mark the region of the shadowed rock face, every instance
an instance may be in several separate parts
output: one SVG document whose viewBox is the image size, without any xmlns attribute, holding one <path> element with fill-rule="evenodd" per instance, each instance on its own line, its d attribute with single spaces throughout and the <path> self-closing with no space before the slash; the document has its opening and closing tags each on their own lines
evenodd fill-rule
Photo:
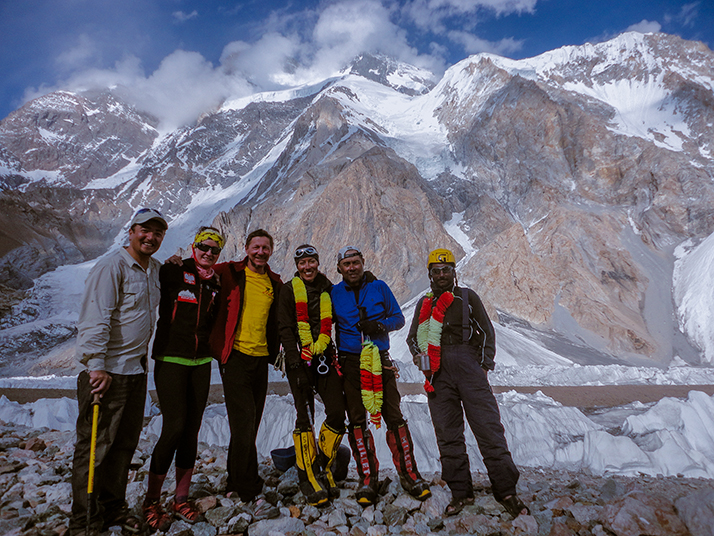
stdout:
<svg viewBox="0 0 714 536">
<path fill-rule="evenodd" d="M 31 102 L 0 123 L 0 207 L 0 284 L 27 289 L 35 277 L 60 265 L 91 259 L 107 249 L 137 206 L 156 206 L 173 219 L 201 225 L 211 218 L 229 236 L 222 259 L 242 258 L 244 236 L 257 227 L 267 228 L 277 240 L 271 266 L 287 279 L 293 272 L 292 250 L 307 241 L 321 249 L 322 269 L 336 282 L 335 251 L 344 244 L 357 244 L 364 250 L 367 268 L 389 283 L 402 304 L 428 287 L 424 260 L 433 247 L 448 247 L 466 261 L 459 268 L 459 281 L 477 289 L 494 320 L 502 316 L 620 359 L 668 363 L 674 353 L 697 362 L 697 351 L 681 341 L 671 295 L 674 247 L 685 240 L 700 241 L 714 231 L 713 132 L 712 53 L 706 47 L 661 34 L 635 37 L 628 35 L 598 46 L 568 47 L 520 63 L 482 54 L 457 63 L 434 87 L 424 72 L 384 58 L 362 56 L 338 79 L 311 94 L 224 107 L 158 140 L 153 120 L 107 93 L 87 95 L 56 93 Z M 375 105 L 387 95 L 396 100 L 394 110 Z M 431 155 L 423 139 L 442 148 Z M 447 232 L 458 223 L 459 242 Z M 661 100 L 645 109 L 651 93 Z M 630 99 L 630 108 L 622 109 L 622 95 Z M 436 119 L 439 127 L 420 132 Z"/>
</svg>

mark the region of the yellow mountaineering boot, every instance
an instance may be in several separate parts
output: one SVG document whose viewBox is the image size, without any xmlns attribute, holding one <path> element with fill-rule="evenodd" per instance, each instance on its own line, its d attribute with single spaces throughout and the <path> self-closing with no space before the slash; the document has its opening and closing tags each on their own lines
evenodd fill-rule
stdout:
<svg viewBox="0 0 714 536">
<path fill-rule="evenodd" d="M 296 455 L 296 462 L 300 483 L 300 488 L 306 499 L 308 504 L 319 507 L 328 504 L 329 494 L 318 479 L 319 467 L 317 460 L 317 455 L 314 435 L 311 428 L 306 431 L 296 430 L 293 433 L 293 437 Z"/>
<path fill-rule="evenodd" d="M 323 422 L 319 436 L 319 442 L 318 446 L 320 462 L 323 469 L 321 475 L 324 483 L 326 483 L 330 496 L 334 498 L 339 497 L 340 493 L 334 478 L 332 468 L 345 432 L 337 432 L 328 425 Z"/>
</svg>

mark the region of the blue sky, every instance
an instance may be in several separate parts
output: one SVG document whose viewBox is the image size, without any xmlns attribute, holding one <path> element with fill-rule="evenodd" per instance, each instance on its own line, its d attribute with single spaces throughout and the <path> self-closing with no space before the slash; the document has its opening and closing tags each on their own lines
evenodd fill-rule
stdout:
<svg viewBox="0 0 714 536">
<path fill-rule="evenodd" d="M 318 80 L 332 74 L 360 52 L 382 52 L 441 74 L 446 67 L 476 52 L 491 52 L 516 59 L 533 56 L 562 46 L 604 41 L 628 30 L 665 32 L 714 46 L 714 2 L 710 0 L 679 1 L 667 0 L 348 0 L 279 2 L 274 0 L 0 0 L 0 119 L 27 100 L 56 89 L 77 90 L 110 86 L 123 88 L 124 94 L 133 103 L 158 115 L 167 129 L 193 121 L 199 113 L 219 104 L 224 98 Z"/>
</svg>

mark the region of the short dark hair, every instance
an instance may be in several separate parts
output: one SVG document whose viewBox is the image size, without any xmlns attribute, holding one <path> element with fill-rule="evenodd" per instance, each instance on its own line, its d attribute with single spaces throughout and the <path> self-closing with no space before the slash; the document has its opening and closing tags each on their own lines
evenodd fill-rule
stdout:
<svg viewBox="0 0 714 536">
<path fill-rule="evenodd" d="M 265 237 L 269 239 L 271 250 L 274 249 L 274 241 L 272 236 L 266 230 L 262 229 L 257 229 L 248 234 L 245 244 L 246 249 L 250 244 L 253 238 L 258 237 Z"/>
</svg>

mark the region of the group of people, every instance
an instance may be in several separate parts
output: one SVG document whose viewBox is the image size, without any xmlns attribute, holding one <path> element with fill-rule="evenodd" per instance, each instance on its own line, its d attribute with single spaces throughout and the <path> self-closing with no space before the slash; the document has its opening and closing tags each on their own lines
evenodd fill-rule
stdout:
<svg viewBox="0 0 714 536">
<path fill-rule="evenodd" d="M 154 259 L 169 225 L 155 209 L 140 209 L 130 222 L 128 246 L 99 260 L 87 278 L 78 324 L 78 357 L 86 369 L 78 377 L 79 414 L 72 480 L 73 499 L 70 535 L 99 532 L 115 524 L 134 534 L 145 529 L 167 531 L 175 516 L 193 524 L 201 515 L 188 496 L 198 445 L 198 434 L 210 387 L 211 361 L 218 361 L 231 436 L 227 459 L 226 496 L 260 504 L 264 481 L 259 474 L 256 440 L 267 394 L 269 368 L 282 352 L 297 415 L 293 438 L 301 490 L 308 504 L 321 507 L 340 494 L 332 471 L 343 436 L 347 434 L 359 476 L 356 501 L 364 507 L 376 503 L 380 492 L 379 465 L 370 426 L 386 425 L 386 438 L 402 487 L 417 500 L 430 498 L 430 486 L 418 471 L 411 434 L 400 407 L 396 366 L 389 356 L 389 333 L 405 326 L 405 318 L 389 286 L 364 269 L 365 258 L 358 246 L 345 246 L 337 253 L 337 269 L 343 280 L 334 286 L 320 270 L 320 255 L 314 246 L 305 243 L 294 250 L 295 276 L 286 284 L 267 264 L 274 249 L 273 237 L 261 228 L 247 235 L 243 260 L 217 263 L 226 239 L 217 228 L 202 227 L 193 239 L 190 258 L 171 257 L 163 266 Z M 445 514 L 453 516 L 475 500 L 464 436 L 464 414 L 477 439 L 495 497 L 513 517 L 529 512 L 515 492 L 519 474 L 508 450 L 498 408 L 488 382 L 487 371 L 494 368 L 495 344 L 493 327 L 476 292 L 456 285 L 455 258 L 449 250 L 433 250 L 427 263 L 432 290 L 419 301 L 407 340 L 415 362 L 424 372 L 430 410 L 440 452 L 442 475 L 453 495 Z M 142 429 L 149 341 L 156 330 L 152 352 L 156 390 L 163 418 L 162 431 L 151 458 L 142 519 L 131 515 L 125 499 L 129 468 Z M 175 464 L 176 487 L 174 497 L 164 508 L 161 501 L 162 488 L 173 460 Z M 325 419 L 318 431 L 314 421 L 314 394 L 319 395 L 325 407 Z M 92 406 L 101 403 L 96 435 L 92 433 Z M 89 495 L 90 457 L 94 457 L 95 492 Z"/>
</svg>

